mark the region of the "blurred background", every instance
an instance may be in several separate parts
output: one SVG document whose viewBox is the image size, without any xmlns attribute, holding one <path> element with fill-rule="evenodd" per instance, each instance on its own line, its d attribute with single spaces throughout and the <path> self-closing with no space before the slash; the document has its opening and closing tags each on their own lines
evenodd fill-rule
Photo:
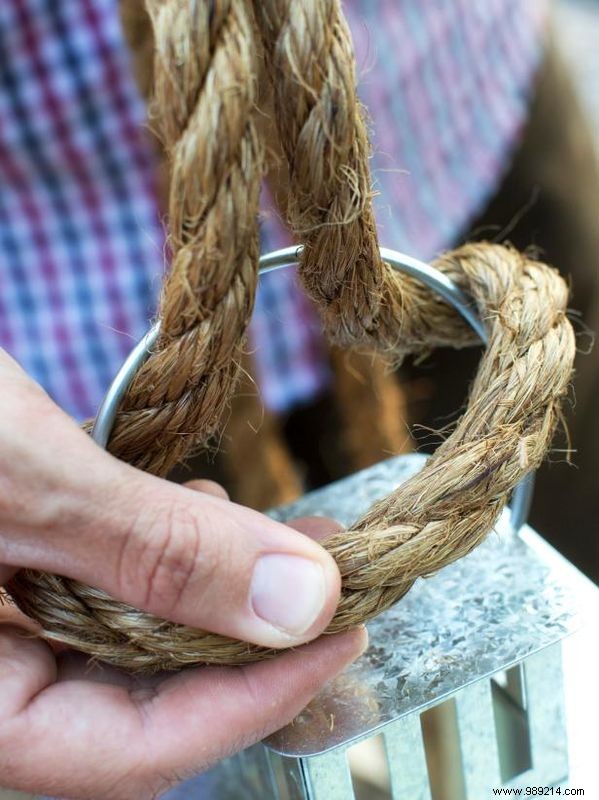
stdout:
<svg viewBox="0 0 599 800">
<path fill-rule="evenodd" d="M 556 0 L 554 14 L 557 37 L 565 61 L 570 70 L 583 104 L 593 128 L 597 143 L 599 140 L 599 0 Z"/>
</svg>

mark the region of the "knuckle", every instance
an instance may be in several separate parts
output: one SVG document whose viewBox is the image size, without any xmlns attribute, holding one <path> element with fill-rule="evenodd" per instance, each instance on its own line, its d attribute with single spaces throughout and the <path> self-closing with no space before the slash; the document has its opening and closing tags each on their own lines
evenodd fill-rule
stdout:
<svg viewBox="0 0 599 800">
<path fill-rule="evenodd" d="M 150 609 L 159 608 L 162 614 L 172 612 L 182 605 L 191 588 L 197 592 L 200 588 L 197 580 L 200 575 L 204 580 L 209 579 L 210 574 L 216 568 L 207 552 L 211 549 L 203 546 L 201 527 L 197 516 L 181 504 L 171 503 L 158 513 L 150 525 L 141 556 L 139 565 L 142 575 L 142 584 L 145 588 L 144 605 Z"/>
<path fill-rule="evenodd" d="M 10 465 L 15 463 L 15 457 L 8 447 L 4 447 L 3 437 L 0 441 L 0 447 L 4 456 L 0 478 L 0 519 L 3 525 L 10 526 L 16 522 L 23 520 L 28 520 L 31 515 L 32 496 L 28 484 L 23 480 L 19 470 L 12 469 Z M 16 453 L 17 464 L 29 466 L 30 460 L 26 454 Z M 32 468 L 31 473 L 36 474 Z"/>
</svg>

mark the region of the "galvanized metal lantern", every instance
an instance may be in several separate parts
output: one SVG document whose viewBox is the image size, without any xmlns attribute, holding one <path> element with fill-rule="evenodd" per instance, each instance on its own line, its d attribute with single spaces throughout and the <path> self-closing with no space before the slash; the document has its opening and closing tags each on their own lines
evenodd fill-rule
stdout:
<svg viewBox="0 0 599 800">
<path fill-rule="evenodd" d="M 352 747 L 381 737 L 388 770 L 389 796 L 397 800 L 446 799 L 485 800 L 501 787 L 552 786 L 564 781 L 568 771 L 560 641 L 578 625 L 573 600 L 560 582 L 563 559 L 543 542 L 542 555 L 537 545 L 541 538 L 527 526 L 515 533 L 506 509 L 494 533 L 474 552 L 429 579 L 419 580 L 403 601 L 368 624 L 371 644 L 364 656 L 323 691 L 292 723 L 262 743 L 224 762 L 210 773 L 210 798 L 253 800 L 348 800 L 356 795 L 350 769 Z M 272 514 L 280 520 L 310 514 L 324 514 L 349 524 L 369 506 L 423 466 L 423 455 L 396 457 L 311 494 Z"/>
<path fill-rule="evenodd" d="M 355 745 L 382 737 L 391 797 L 401 800 L 484 800 L 500 787 L 550 786 L 566 779 L 568 767 L 559 641 L 578 625 L 574 604 L 556 576 L 563 559 L 545 546 L 541 556 L 535 544 L 541 539 L 524 524 L 533 483 L 529 477 L 516 489 L 511 509 L 505 509 L 495 530 L 478 549 L 427 580 L 418 580 L 405 599 L 369 624 L 371 644 L 365 655 L 315 699 L 294 722 L 265 741 L 222 763 L 207 776 L 209 797 L 221 800 L 351 800 L 355 795 L 348 756 Z M 424 465 L 423 455 L 396 457 L 313 493 L 271 515 L 280 520 L 321 513 L 348 525 Z M 468 298 L 441 272 L 410 257 L 383 248 L 380 255 L 391 266 L 421 280 L 449 301 L 484 340 L 486 332 Z M 159 333 L 157 325 L 130 355 L 109 391 L 97 416 L 93 436 L 101 446 L 107 443 L 120 399 Z M 296 262 L 299 249 L 290 248 L 261 257 L 262 273 Z"/>
</svg>

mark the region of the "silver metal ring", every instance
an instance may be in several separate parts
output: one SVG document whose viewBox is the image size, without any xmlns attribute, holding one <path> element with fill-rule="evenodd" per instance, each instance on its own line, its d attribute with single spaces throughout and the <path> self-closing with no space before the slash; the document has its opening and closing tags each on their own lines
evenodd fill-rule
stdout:
<svg viewBox="0 0 599 800">
<path fill-rule="evenodd" d="M 418 279 L 452 305 L 478 335 L 484 344 L 488 343 L 486 331 L 472 302 L 453 282 L 437 269 L 415 258 L 387 248 L 381 248 L 381 258 L 394 269 Z M 101 404 L 92 429 L 92 437 L 101 447 L 106 448 L 119 406 L 137 371 L 146 360 L 158 338 L 161 324 L 157 322 L 130 353 L 109 388 Z M 534 473 L 530 472 L 515 488 L 510 505 L 512 527 L 517 532 L 525 523 L 530 509 L 534 487 Z M 294 246 L 271 252 L 260 257 L 259 270 L 261 275 L 297 264 L 302 248 Z"/>
</svg>

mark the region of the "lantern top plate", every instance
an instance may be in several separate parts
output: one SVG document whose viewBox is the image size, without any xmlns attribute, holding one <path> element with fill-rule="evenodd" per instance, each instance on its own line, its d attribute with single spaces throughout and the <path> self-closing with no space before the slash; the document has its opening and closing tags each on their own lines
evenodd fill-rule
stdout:
<svg viewBox="0 0 599 800">
<path fill-rule="evenodd" d="M 495 529 L 476 550 L 428 579 L 420 579 L 399 603 L 369 623 L 370 646 L 363 656 L 327 686 L 292 723 L 268 738 L 265 743 L 276 752 L 290 756 L 311 756 L 370 735 L 391 721 L 439 703 L 466 686 L 520 662 L 541 649 L 559 641 L 581 625 L 576 605 L 575 582 L 587 580 L 526 525 L 516 535 L 510 524 L 510 511 L 506 508 Z M 281 521 L 307 515 L 327 515 L 348 526 L 373 504 L 421 469 L 426 457 L 416 454 L 392 458 L 307 495 L 296 502 L 269 512 L 271 516 Z"/>
</svg>

